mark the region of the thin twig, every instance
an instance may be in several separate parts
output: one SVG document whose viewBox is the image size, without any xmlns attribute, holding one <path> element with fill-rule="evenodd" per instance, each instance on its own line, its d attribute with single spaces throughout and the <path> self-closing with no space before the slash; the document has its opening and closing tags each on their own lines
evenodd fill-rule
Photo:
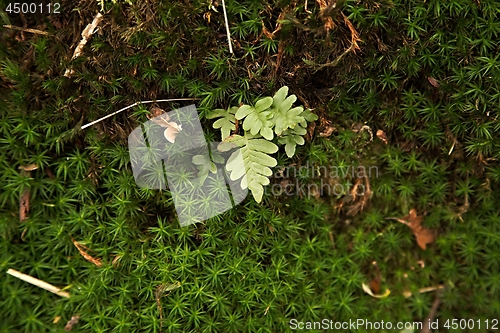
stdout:
<svg viewBox="0 0 500 333">
<path fill-rule="evenodd" d="M 231 40 L 229 27 L 227 15 L 226 8 L 224 0 L 222 0 L 223 11 L 224 15 L 226 29 L 228 42 L 229 48 L 230 53 L 232 54 L 233 52 Z"/>
<path fill-rule="evenodd" d="M 436 292 L 436 297 L 434 301 L 431 309 L 423 324 L 423 328 L 421 329 L 420 333 L 430 333 L 431 331 L 430 324 L 434 319 L 436 315 L 438 308 L 440 304 L 440 291 Z"/>
<path fill-rule="evenodd" d="M 112 113 L 92 122 L 82 126 L 81 128 L 82 130 L 99 122 L 115 115 L 121 112 L 131 108 L 139 104 L 144 104 L 160 102 L 182 101 L 193 100 L 199 100 L 199 98 L 180 98 L 176 99 L 166 99 L 160 100 L 140 101 L 135 103 L 119 110 Z"/>
<path fill-rule="evenodd" d="M 347 49 L 333 61 L 325 64 L 314 64 L 316 67 L 317 65 L 316 72 L 320 70 L 325 67 L 330 67 L 335 66 L 339 63 L 342 58 L 350 52 L 354 50 L 356 46 L 354 43 L 351 43 L 351 46 Z"/>
<path fill-rule="evenodd" d="M 3 25 L 4 28 L 7 28 L 24 32 L 28 32 L 36 34 L 44 35 L 48 36 L 50 34 L 47 32 L 36 29 L 27 28 L 19 27 L 11 25 Z"/>
<path fill-rule="evenodd" d="M 63 297 L 69 298 L 70 296 L 71 295 L 67 292 L 63 291 L 59 288 L 43 281 L 15 270 L 11 269 L 7 270 L 7 274 L 11 275 L 36 286 L 56 294 Z"/>
</svg>

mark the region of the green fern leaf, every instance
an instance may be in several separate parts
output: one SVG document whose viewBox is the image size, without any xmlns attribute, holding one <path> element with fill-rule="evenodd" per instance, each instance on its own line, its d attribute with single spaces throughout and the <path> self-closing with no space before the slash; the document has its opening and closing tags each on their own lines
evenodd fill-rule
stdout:
<svg viewBox="0 0 500 333">
<path fill-rule="evenodd" d="M 302 145 L 306 142 L 303 137 L 307 132 L 307 130 L 301 126 L 297 126 L 293 129 L 290 129 L 283 132 L 283 136 L 278 139 L 278 142 L 283 145 L 285 145 L 285 152 L 289 158 L 293 157 L 295 153 L 297 145 Z"/>
<path fill-rule="evenodd" d="M 237 111 L 235 115 L 236 119 L 240 120 L 244 118 L 243 127 L 244 131 L 249 131 L 251 135 L 256 135 L 260 133 L 264 138 L 268 140 L 272 140 L 274 136 L 272 129 L 272 123 L 270 119 L 272 115 L 268 108 L 273 104 L 273 100 L 271 97 L 267 97 L 260 100 L 256 103 L 255 107 L 248 105 L 244 105 L 240 107 Z"/>
<path fill-rule="evenodd" d="M 273 98 L 273 102 L 271 107 L 272 121 L 275 126 L 274 129 L 275 133 L 280 136 L 284 131 L 290 128 L 294 128 L 298 124 L 306 121 L 302 114 L 304 110 L 302 106 L 291 108 L 293 104 L 297 99 L 296 95 L 291 95 L 287 97 L 288 91 L 288 87 L 284 86 L 277 91 Z"/>
<path fill-rule="evenodd" d="M 260 135 L 254 135 L 245 133 L 245 136 L 233 135 L 229 137 L 223 142 L 219 144 L 218 151 L 228 151 L 234 147 L 234 145 L 239 146 L 242 159 L 237 159 L 238 152 L 234 152 L 230 157 L 226 165 L 226 169 L 231 172 L 230 177 L 233 181 L 241 178 L 241 185 L 242 189 L 248 188 L 257 202 L 261 202 L 263 196 L 264 190 L 263 186 L 270 184 L 269 178 L 272 174 L 271 167 L 277 166 L 277 160 L 268 155 L 277 152 L 278 146 L 273 143 L 263 139 L 262 140 Z"/>
<path fill-rule="evenodd" d="M 230 107 L 226 110 L 222 109 L 217 109 L 207 116 L 207 119 L 212 119 L 222 117 L 213 123 L 213 128 L 221 130 L 222 140 L 228 137 L 232 131 L 236 130 L 235 122 L 236 122 L 235 114 L 239 107 Z"/>
<path fill-rule="evenodd" d="M 301 115 L 305 120 L 306 122 L 312 122 L 317 120 L 318 118 L 318 116 L 313 113 L 308 109 L 305 109 Z M 306 124 L 302 127 L 307 127 L 307 123 Z"/>
<path fill-rule="evenodd" d="M 214 151 L 212 155 L 212 161 L 208 155 L 195 155 L 192 159 L 192 163 L 196 165 L 199 171 L 198 176 L 201 184 L 203 184 L 208 176 L 209 172 L 216 174 L 217 172 L 217 167 L 215 163 L 221 164 L 224 163 L 224 159 L 221 155 Z"/>
</svg>

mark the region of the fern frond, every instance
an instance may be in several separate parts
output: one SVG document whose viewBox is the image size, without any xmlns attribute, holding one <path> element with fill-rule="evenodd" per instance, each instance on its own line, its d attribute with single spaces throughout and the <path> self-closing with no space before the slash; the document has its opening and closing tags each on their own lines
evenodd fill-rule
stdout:
<svg viewBox="0 0 500 333">
<path fill-rule="evenodd" d="M 285 152 L 289 158 L 293 157 L 295 153 L 297 145 L 302 145 L 306 142 L 303 137 L 307 132 L 305 128 L 300 126 L 296 126 L 295 128 L 284 131 L 282 137 L 279 138 L 278 141 L 280 144 L 285 145 Z"/>
<path fill-rule="evenodd" d="M 278 146 L 271 142 L 261 138 L 261 135 L 253 135 L 246 132 L 244 136 L 236 135 L 229 136 L 224 142 L 219 143 L 218 150 L 223 152 L 231 150 L 235 145 L 240 148 L 242 160 L 237 158 L 239 152 L 234 152 L 230 157 L 226 165 L 226 169 L 231 172 L 230 176 L 231 180 L 236 180 L 241 178 L 241 188 L 244 189 L 248 188 L 257 202 L 261 202 L 263 196 L 264 190 L 263 186 L 267 185 L 271 182 L 268 177 L 272 175 L 272 170 L 269 168 L 277 165 L 276 159 L 268 155 L 278 151 Z"/>
<path fill-rule="evenodd" d="M 228 137 L 232 131 L 236 130 L 235 122 L 236 122 L 235 114 L 239 107 L 230 107 L 226 110 L 222 109 L 217 109 L 207 116 L 207 119 L 221 118 L 214 122 L 213 127 L 215 129 L 221 129 L 222 140 Z"/>
<path fill-rule="evenodd" d="M 224 163 L 224 159 L 221 155 L 216 152 L 212 152 L 212 158 L 208 155 L 195 155 L 192 159 L 192 163 L 196 165 L 199 171 L 198 176 L 201 184 L 203 184 L 208 176 L 209 172 L 213 174 L 217 174 L 217 167 L 215 163 L 221 164 Z"/>
<path fill-rule="evenodd" d="M 272 124 L 270 120 L 272 116 L 271 112 L 269 109 L 273 103 L 273 99 L 269 97 L 258 100 L 255 107 L 248 105 L 244 105 L 239 108 L 235 115 L 236 119 L 240 120 L 244 118 L 243 127 L 244 131 L 249 131 L 253 135 L 257 135 L 259 132 L 266 140 L 272 140 L 273 138 Z"/>
<path fill-rule="evenodd" d="M 275 126 L 274 129 L 275 133 L 279 136 L 286 130 L 290 128 L 294 128 L 298 124 L 306 121 L 302 114 L 304 110 L 302 106 L 291 108 L 293 104 L 297 99 L 296 95 L 291 95 L 287 97 L 289 87 L 285 86 L 280 88 L 273 97 L 273 102 L 271 108 L 272 121 Z"/>
</svg>

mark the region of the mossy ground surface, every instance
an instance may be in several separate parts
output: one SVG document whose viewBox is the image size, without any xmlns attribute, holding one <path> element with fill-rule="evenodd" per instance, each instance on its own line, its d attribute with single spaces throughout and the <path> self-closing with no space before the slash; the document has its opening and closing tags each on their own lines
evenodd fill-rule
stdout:
<svg viewBox="0 0 500 333">
<path fill-rule="evenodd" d="M 1 23 L 44 31 L 47 35 L 1 27 L 0 34 L 0 332 L 61 332 L 73 315 L 81 316 L 72 332 L 288 332 L 291 319 L 302 321 L 365 319 L 374 322 L 423 322 L 437 297 L 441 300 L 435 316 L 442 323 L 439 332 L 487 332 L 485 320 L 500 319 L 500 142 L 499 138 L 500 68 L 500 3 L 494 0 L 359 1 L 326 1 L 326 10 L 314 1 L 225 1 L 235 54 L 229 53 L 220 1 L 160 1 L 101 2 L 63 0 L 60 15 L 6 14 L 7 2 L 1 1 Z M 332 167 L 338 170 L 375 166 L 378 173 L 368 177 L 372 197 L 349 198 L 357 177 L 328 177 L 322 181 L 340 185 L 338 195 L 274 195 L 269 189 L 260 205 L 249 196 L 240 206 L 203 223 L 180 228 L 169 191 L 141 189 L 135 184 L 128 155 L 127 136 L 134 127 L 147 120 L 147 107 L 136 107 L 81 131 L 82 125 L 140 100 L 188 97 L 201 99 L 196 102 L 208 141 L 219 141 L 220 135 L 205 116 L 211 110 L 254 101 L 259 96 L 272 96 L 283 84 L 319 117 L 304 146 L 299 146 L 293 160 L 280 150 L 276 170 L 286 166 Z M 438 231 L 437 240 L 422 251 L 409 227 L 385 217 L 403 217 L 413 208 L 424 217 L 423 227 Z M 5 274 L 9 267 L 61 287 L 70 286 L 67 300 Z M 100 9 L 105 16 L 78 59 L 70 60 L 83 30 Z M 367 295 L 361 287 L 379 276 L 381 292 L 389 288 L 390 296 L 379 299 Z M 451 319 L 475 319 L 475 328 L 446 329 L 442 324 Z M 27 220 L 19 222 L 19 197 L 29 189 L 30 207 Z M 308 185 L 322 182 L 308 171 L 282 181 Z M 72 240 L 88 247 L 88 254 L 103 261 L 100 268 L 80 255 Z M 164 294 L 159 310 L 156 294 L 159 286 L 179 281 L 180 287 Z M 420 288 L 444 285 L 439 296 L 435 292 L 419 293 Z M 17 168 L 34 163 L 39 167 L 28 175 Z M 374 134 L 381 129 L 387 137 L 387 145 Z M 159 104 L 166 110 L 187 104 Z M 69 79 L 63 75 L 70 66 L 74 72 Z M 382 331 L 360 327 L 356 332 Z"/>
</svg>

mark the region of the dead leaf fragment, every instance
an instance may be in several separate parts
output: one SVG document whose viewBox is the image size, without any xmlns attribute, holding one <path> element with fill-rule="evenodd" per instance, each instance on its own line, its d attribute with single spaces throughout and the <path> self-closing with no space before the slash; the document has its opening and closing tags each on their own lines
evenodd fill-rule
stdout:
<svg viewBox="0 0 500 333">
<path fill-rule="evenodd" d="M 84 46 L 85 46 L 91 37 L 95 32 L 97 27 L 103 19 L 103 15 L 99 12 L 94 18 L 92 22 L 88 24 L 81 34 L 82 38 L 75 50 L 71 59 L 72 60 L 78 57 L 82 54 Z M 69 78 L 73 73 L 74 71 L 70 68 L 65 71 L 65 72 L 64 76 Z"/>
<path fill-rule="evenodd" d="M 327 32 L 331 30 L 335 27 L 335 23 L 333 21 L 332 17 L 330 16 L 332 12 L 336 5 L 336 1 L 334 0 L 316 0 L 320 8 L 320 12 L 319 16 L 322 21 L 323 21 L 324 25 L 324 27 Z"/>
<path fill-rule="evenodd" d="M 369 288 L 375 293 L 373 294 L 379 294 L 380 292 L 380 281 L 377 279 L 375 278 L 371 280 L 369 284 Z"/>
<path fill-rule="evenodd" d="M 375 298 L 384 298 L 388 296 L 389 296 L 390 292 L 389 288 L 388 290 L 387 288 L 384 294 L 377 294 L 373 293 L 369 286 L 363 283 L 362 286 L 363 289 L 366 293 Z"/>
<path fill-rule="evenodd" d="M 154 107 L 150 110 L 151 114 L 146 117 L 162 127 L 166 128 L 164 132 L 164 135 L 167 140 L 172 143 L 175 143 L 175 139 L 178 133 L 182 130 L 182 126 L 171 120 L 168 114 L 162 109 L 157 107 Z"/>
<path fill-rule="evenodd" d="M 97 259 L 88 254 L 84 249 L 86 248 L 86 247 L 78 243 L 77 241 L 73 240 L 73 243 L 83 257 L 87 260 L 95 264 L 96 266 L 101 267 L 102 265 L 102 263 L 100 259 Z"/>
<path fill-rule="evenodd" d="M 431 85 L 437 88 L 439 88 L 439 86 L 440 86 L 438 82 L 435 78 L 428 76 L 430 77 L 427 77 L 428 80 Z"/>
<path fill-rule="evenodd" d="M 382 130 L 378 129 L 380 130 L 377 130 L 376 135 L 378 138 L 384 142 L 384 144 L 388 144 L 388 141 L 386 133 Z"/>
<path fill-rule="evenodd" d="M 335 129 L 334 127 L 330 126 L 328 126 L 324 131 L 320 133 L 320 137 L 327 137 L 331 136 L 331 135 Z"/>
<path fill-rule="evenodd" d="M 165 112 L 163 109 L 162 109 L 158 107 L 152 107 L 150 111 L 150 115 L 147 115 L 148 119 L 151 119 L 159 116 L 166 113 Z"/>
<path fill-rule="evenodd" d="M 375 268 L 375 273 L 376 271 L 375 277 L 370 281 L 369 286 L 372 291 L 376 294 L 379 294 L 380 292 L 380 288 L 382 277 L 381 273 L 376 261 L 373 261 L 372 264 Z"/>
<path fill-rule="evenodd" d="M 31 165 L 23 166 L 19 166 L 18 169 L 26 171 L 33 171 L 39 168 L 38 167 L 36 164 L 29 164 Z"/>
<path fill-rule="evenodd" d="M 411 229 L 414 234 L 416 238 L 417 244 L 424 250 L 426 249 L 426 245 L 431 243 L 435 241 L 436 235 L 436 231 L 425 228 L 421 225 L 423 220 L 423 216 L 418 216 L 415 209 L 411 209 L 408 215 L 402 218 L 385 218 L 388 219 L 394 219 L 401 223 L 405 224 Z"/>
<path fill-rule="evenodd" d="M 72 316 L 70 320 L 69 320 L 65 326 L 65 331 L 71 331 L 73 327 L 73 326 L 77 324 L 80 318 L 80 316 L 78 315 L 74 316 Z"/>
</svg>

